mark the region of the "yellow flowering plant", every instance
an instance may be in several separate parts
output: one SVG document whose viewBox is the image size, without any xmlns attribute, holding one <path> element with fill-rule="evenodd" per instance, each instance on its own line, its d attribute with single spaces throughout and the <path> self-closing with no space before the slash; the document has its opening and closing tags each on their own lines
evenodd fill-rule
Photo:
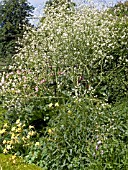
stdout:
<svg viewBox="0 0 128 170">
<path fill-rule="evenodd" d="M 5 123 L 0 131 L 0 135 L 1 151 L 5 154 L 9 154 L 9 153 L 17 155 L 20 155 L 25 154 L 27 147 L 29 147 L 32 141 L 33 139 L 33 142 L 37 134 L 34 127 L 30 125 L 27 129 L 27 127 L 23 121 L 22 123 L 20 119 L 17 119 L 16 122 L 11 125 L 9 123 Z"/>
</svg>

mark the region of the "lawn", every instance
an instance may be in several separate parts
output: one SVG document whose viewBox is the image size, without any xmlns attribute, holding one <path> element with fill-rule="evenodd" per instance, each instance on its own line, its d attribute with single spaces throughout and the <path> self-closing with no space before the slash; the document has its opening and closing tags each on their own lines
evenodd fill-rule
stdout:
<svg viewBox="0 0 128 170">
<path fill-rule="evenodd" d="M 10 155 L 8 155 L 0 154 L 0 170 L 40 170 L 42 169 L 38 167 L 33 164 L 34 165 L 25 164 L 21 158 L 13 159 L 14 158 Z"/>
</svg>

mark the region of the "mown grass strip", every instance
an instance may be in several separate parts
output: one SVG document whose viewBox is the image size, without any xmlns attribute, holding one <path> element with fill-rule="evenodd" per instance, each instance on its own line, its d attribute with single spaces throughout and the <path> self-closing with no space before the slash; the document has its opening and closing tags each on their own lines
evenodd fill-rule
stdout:
<svg viewBox="0 0 128 170">
<path fill-rule="evenodd" d="M 15 160 L 12 159 L 12 155 L 8 155 L 0 154 L 0 170 L 42 170 L 41 168 L 33 164 L 25 164 L 21 158 L 15 158 Z"/>
</svg>

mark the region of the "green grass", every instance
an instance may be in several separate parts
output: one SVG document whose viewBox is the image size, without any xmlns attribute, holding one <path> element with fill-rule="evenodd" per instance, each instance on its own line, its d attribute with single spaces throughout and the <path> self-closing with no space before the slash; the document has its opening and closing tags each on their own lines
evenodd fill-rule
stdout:
<svg viewBox="0 0 128 170">
<path fill-rule="evenodd" d="M 11 155 L 8 155 L 0 154 L 0 170 L 40 170 L 42 169 L 33 164 L 29 165 L 31 164 L 27 164 L 23 163 L 23 160 L 19 158 L 17 158 L 15 163 L 13 163 L 13 161 L 11 159 Z"/>
</svg>

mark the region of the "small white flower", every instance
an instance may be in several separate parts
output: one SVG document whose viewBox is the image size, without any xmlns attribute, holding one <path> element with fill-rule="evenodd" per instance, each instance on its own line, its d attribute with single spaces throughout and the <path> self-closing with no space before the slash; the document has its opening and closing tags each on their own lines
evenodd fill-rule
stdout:
<svg viewBox="0 0 128 170">
<path fill-rule="evenodd" d="M 103 142 L 100 141 L 98 141 L 97 144 L 99 145 Z"/>
<path fill-rule="evenodd" d="M 56 104 L 55 102 L 55 107 L 58 107 L 59 105 L 58 101 Z"/>
<path fill-rule="evenodd" d="M 7 145 L 6 148 L 8 150 L 12 149 L 11 148 L 11 145 Z"/>
<path fill-rule="evenodd" d="M 51 108 L 53 105 L 51 102 L 48 106 Z"/>
<path fill-rule="evenodd" d="M 5 84 L 4 83 L 5 79 L 4 81 L 4 76 L 2 76 L 1 80 L 1 84 Z"/>
</svg>

